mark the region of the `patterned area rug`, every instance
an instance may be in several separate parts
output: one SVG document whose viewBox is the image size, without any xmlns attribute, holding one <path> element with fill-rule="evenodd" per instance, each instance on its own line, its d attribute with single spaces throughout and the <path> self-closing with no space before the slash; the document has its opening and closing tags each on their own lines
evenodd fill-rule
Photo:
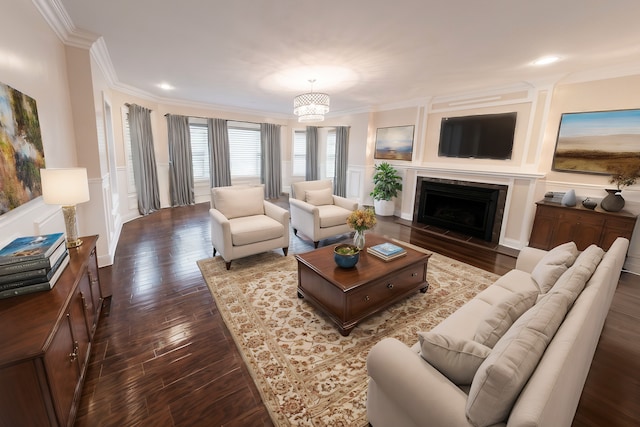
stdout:
<svg viewBox="0 0 640 427">
<path fill-rule="evenodd" d="M 226 324 L 231 332 L 275 425 L 280 426 L 367 426 L 365 402 L 367 383 L 366 358 L 372 346 L 384 337 L 394 337 L 411 346 L 417 341 L 417 332 L 429 330 L 494 281 L 499 276 L 434 253 L 429 262 L 428 273 L 429 288 L 426 294 L 417 293 L 357 325 L 348 337 L 343 337 L 331 321 L 304 300 L 297 297 L 297 262 L 292 255 L 285 257 L 275 252 L 269 252 L 233 261 L 231 270 L 227 271 L 220 256 L 197 262 Z"/>
</svg>

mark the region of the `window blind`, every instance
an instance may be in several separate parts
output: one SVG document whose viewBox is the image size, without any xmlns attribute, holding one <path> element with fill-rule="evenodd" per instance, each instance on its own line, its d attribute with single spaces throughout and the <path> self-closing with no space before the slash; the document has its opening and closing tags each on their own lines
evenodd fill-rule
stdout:
<svg viewBox="0 0 640 427">
<path fill-rule="evenodd" d="M 231 177 L 254 178 L 260 178 L 261 170 L 261 144 L 260 125 L 255 123 L 233 122 L 228 122 L 228 131 L 231 168 Z"/>
<path fill-rule="evenodd" d="M 208 133 L 208 129 L 205 124 L 191 123 L 189 125 L 191 142 L 192 158 L 194 181 L 209 181 L 209 164 Z"/>
<path fill-rule="evenodd" d="M 305 176 L 306 172 L 306 131 L 294 131 L 293 155 L 292 170 L 292 176 Z"/>
<path fill-rule="evenodd" d="M 335 178 L 335 169 L 336 147 L 336 130 L 328 131 L 326 146 L 326 178 Z"/>
</svg>

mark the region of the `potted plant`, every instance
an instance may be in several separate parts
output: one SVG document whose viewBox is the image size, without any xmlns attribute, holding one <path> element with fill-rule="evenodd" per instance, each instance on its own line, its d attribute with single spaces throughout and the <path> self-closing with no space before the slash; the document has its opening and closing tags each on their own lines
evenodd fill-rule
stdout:
<svg viewBox="0 0 640 427">
<path fill-rule="evenodd" d="M 350 244 L 339 244 L 334 249 L 334 260 L 336 264 L 340 267 L 345 268 L 350 268 L 354 267 L 357 263 L 359 259 L 360 249 L 354 245 Z"/>
<path fill-rule="evenodd" d="M 402 178 L 398 175 L 397 170 L 387 162 L 383 162 L 374 166 L 375 172 L 373 177 L 374 185 L 374 189 L 370 194 L 374 200 L 374 207 L 376 215 L 385 216 L 389 216 L 393 215 L 394 209 L 394 203 L 393 199 L 398 196 L 398 191 L 402 191 Z"/>
</svg>

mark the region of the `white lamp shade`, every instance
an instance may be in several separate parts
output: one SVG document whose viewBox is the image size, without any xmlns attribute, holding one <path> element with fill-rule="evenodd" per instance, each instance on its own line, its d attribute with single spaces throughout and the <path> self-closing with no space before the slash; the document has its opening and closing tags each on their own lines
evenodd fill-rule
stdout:
<svg viewBox="0 0 640 427">
<path fill-rule="evenodd" d="M 60 168 L 58 169 L 40 169 L 41 176 L 43 199 L 46 204 L 53 204 L 65 206 L 73 206 L 90 200 L 86 168 Z"/>
</svg>

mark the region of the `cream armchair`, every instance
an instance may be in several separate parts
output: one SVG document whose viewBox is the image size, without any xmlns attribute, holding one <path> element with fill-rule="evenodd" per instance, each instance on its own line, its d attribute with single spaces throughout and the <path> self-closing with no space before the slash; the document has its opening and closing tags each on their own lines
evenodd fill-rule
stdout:
<svg viewBox="0 0 640 427">
<path fill-rule="evenodd" d="M 289 200 L 291 216 L 291 224 L 295 235 L 300 231 L 306 236 L 312 239 L 317 249 L 319 240 L 341 234 L 348 233 L 352 231 L 345 221 L 351 212 L 357 209 L 358 204 L 343 197 L 333 195 L 331 180 L 317 180 L 292 183 L 292 195 Z"/>
<path fill-rule="evenodd" d="M 239 186 L 217 187 L 211 189 L 211 207 L 210 211 L 211 235 L 214 256 L 219 252 L 226 263 L 226 269 L 230 269 L 232 260 L 282 247 L 284 255 L 287 255 L 289 243 L 289 223 L 290 215 L 287 210 L 264 200 L 264 185 L 258 186 Z"/>
</svg>

